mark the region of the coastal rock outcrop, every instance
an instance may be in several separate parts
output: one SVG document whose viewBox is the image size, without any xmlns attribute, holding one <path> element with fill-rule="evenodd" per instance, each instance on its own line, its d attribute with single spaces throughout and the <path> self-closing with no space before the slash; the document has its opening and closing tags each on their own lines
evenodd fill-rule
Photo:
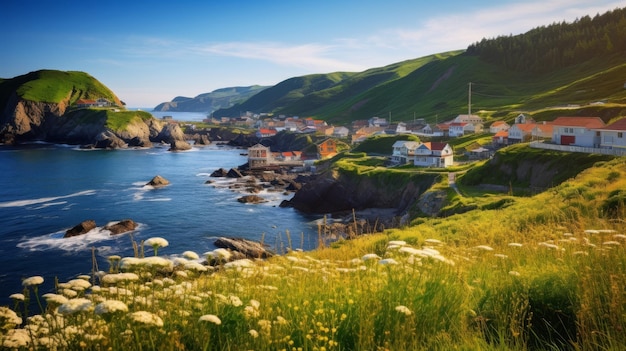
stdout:
<svg viewBox="0 0 626 351">
<path fill-rule="evenodd" d="M 118 222 L 109 224 L 103 227 L 105 228 L 102 228 L 111 232 L 111 235 L 117 235 L 132 231 L 136 229 L 137 227 L 137 223 L 130 219 L 125 219 Z"/>
<path fill-rule="evenodd" d="M 247 258 L 265 258 L 272 257 L 273 253 L 269 251 L 260 243 L 248 240 L 241 238 L 231 238 L 221 237 L 216 240 L 214 244 L 216 247 L 225 249 L 241 253 Z"/>
<path fill-rule="evenodd" d="M 66 231 L 63 237 L 66 238 L 72 237 L 84 234 L 96 228 L 96 222 L 93 220 L 85 220 L 72 228 Z"/>
<path fill-rule="evenodd" d="M 167 151 L 184 151 L 192 149 L 192 146 L 187 142 L 183 140 L 175 140 L 170 143 L 170 147 Z"/>
<path fill-rule="evenodd" d="M 158 175 L 153 178 L 147 183 L 145 184 L 147 185 L 155 187 L 161 187 L 170 184 L 170 182 L 166 179 L 159 175 Z"/>
<path fill-rule="evenodd" d="M 246 195 L 237 199 L 238 202 L 245 203 L 251 203 L 256 204 L 266 202 L 268 201 L 264 199 L 264 198 L 257 195 Z"/>
</svg>

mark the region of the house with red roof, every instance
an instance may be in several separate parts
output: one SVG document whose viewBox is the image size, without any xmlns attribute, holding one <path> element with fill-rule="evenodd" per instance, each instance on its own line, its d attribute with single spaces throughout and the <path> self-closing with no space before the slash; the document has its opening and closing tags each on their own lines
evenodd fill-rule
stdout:
<svg viewBox="0 0 626 351">
<path fill-rule="evenodd" d="M 626 118 L 622 118 L 604 127 L 595 130 L 600 133 L 600 142 L 599 146 L 602 148 L 626 148 Z"/>
<path fill-rule="evenodd" d="M 560 145 L 571 145 L 587 147 L 599 147 L 600 143 L 600 132 L 596 130 L 605 127 L 605 124 L 601 118 L 597 117 L 559 117 L 553 121 L 553 124 L 552 142 Z"/>
<path fill-rule="evenodd" d="M 501 130 L 497 132 L 496 132 L 492 138 L 492 143 L 502 145 L 506 145 L 508 144 L 508 140 L 509 132 L 506 130 Z"/>
<path fill-rule="evenodd" d="M 510 127 L 510 125 L 504 121 L 496 121 L 492 123 L 489 128 L 489 131 L 491 134 L 495 134 L 501 131 L 507 131 Z"/>
<path fill-rule="evenodd" d="M 414 165 L 425 167 L 432 167 L 445 168 L 453 165 L 453 150 L 449 144 L 440 142 L 425 142 L 427 143 L 422 143 L 414 150 Z"/>
<path fill-rule="evenodd" d="M 273 128 L 258 128 L 260 129 L 256 132 L 256 136 L 259 138 L 271 137 L 277 134 L 277 130 Z"/>
</svg>

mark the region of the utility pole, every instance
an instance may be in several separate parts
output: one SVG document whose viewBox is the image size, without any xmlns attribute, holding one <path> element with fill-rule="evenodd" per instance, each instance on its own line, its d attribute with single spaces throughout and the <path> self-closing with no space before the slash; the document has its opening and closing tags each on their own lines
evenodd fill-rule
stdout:
<svg viewBox="0 0 626 351">
<path fill-rule="evenodd" d="M 471 115 L 471 90 L 472 82 L 469 82 L 468 99 L 468 119 Z"/>
</svg>

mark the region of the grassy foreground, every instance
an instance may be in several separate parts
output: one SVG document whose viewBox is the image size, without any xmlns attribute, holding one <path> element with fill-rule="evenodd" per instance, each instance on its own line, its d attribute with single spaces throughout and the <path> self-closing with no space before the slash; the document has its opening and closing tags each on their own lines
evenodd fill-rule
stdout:
<svg viewBox="0 0 626 351">
<path fill-rule="evenodd" d="M 168 350 L 564 350 L 626 350 L 626 260 L 623 201 L 616 201 L 626 186 L 626 166 L 622 158 L 596 165 L 573 179 L 534 197 L 514 198 L 508 206 L 495 210 L 473 211 L 445 218 L 421 219 L 409 227 L 324 245 L 314 252 L 301 252 L 295 248 L 285 255 L 265 260 L 239 260 L 210 267 L 201 263 L 207 258 L 226 261 L 229 252 L 219 249 L 202 255 L 168 252 L 166 239 L 152 238 L 138 244 L 136 257 L 111 257 L 109 270 L 59 283 L 54 294 L 41 294 L 37 288 L 43 279 L 34 276 L 23 281 L 24 291 L 13 295 L 14 306 L 0 308 L 0 341 L 5 349 Z"/>
</svg>

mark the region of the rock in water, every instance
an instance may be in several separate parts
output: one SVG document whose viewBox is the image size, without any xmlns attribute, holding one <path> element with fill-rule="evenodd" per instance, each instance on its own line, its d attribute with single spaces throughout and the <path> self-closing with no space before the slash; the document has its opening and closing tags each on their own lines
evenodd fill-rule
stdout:
<svg viewBox="0 0 626 351">
<path fill-rule="evenodd" d="M 183 151 L 192 149 L 192 146 L 188 143 L 185 141 L 179 140 L 175 140 L 170 143 L 170 147 L 168 151 Z"/>
<path fill-rule="evenodd" d="M 67 238 L 84 234 L 95 228 L 96 228 L 96 224 L 94 220 L 86 220 L 66 231 L 63 238 Z"/>
<path fill-rule="evenodd" d="M 170 182 L 166 179 L 162 177 L 159 175 L 157 175 L 150 181 L 145 185 L 148 185 L 156 187 L 164 186 L 170 184 Z"/>
<path fill-rule="evenodd" d="M 114 224 L 108 225 L 103 228 L 103 229 L 111 231 L 111 235 L 116 235 L 124 233 L 135 230 L 137 226 L 137 223 L 130 219 L 125 219 L 121 221 Z"/>
<path fill-rule="evenodd" d="M 220 237 L 214 243 L 216 247 L 221 248 L 227 249 L 244 254 L 248 258 L 267 258 L 273 256 L 273 254 L 267 250 L 265 248 L 262 244 L 244 239 L 240 238 L 230 238 Z"/>
<path fill-rule="evenodd" d="M 254 204 L 266 202 L 268 201 L 259 196 L 255 195 L 245 195 L 245 196 L 238 198 L 237 201 L 243 203 L 252 203 Z"/>
</svg>

